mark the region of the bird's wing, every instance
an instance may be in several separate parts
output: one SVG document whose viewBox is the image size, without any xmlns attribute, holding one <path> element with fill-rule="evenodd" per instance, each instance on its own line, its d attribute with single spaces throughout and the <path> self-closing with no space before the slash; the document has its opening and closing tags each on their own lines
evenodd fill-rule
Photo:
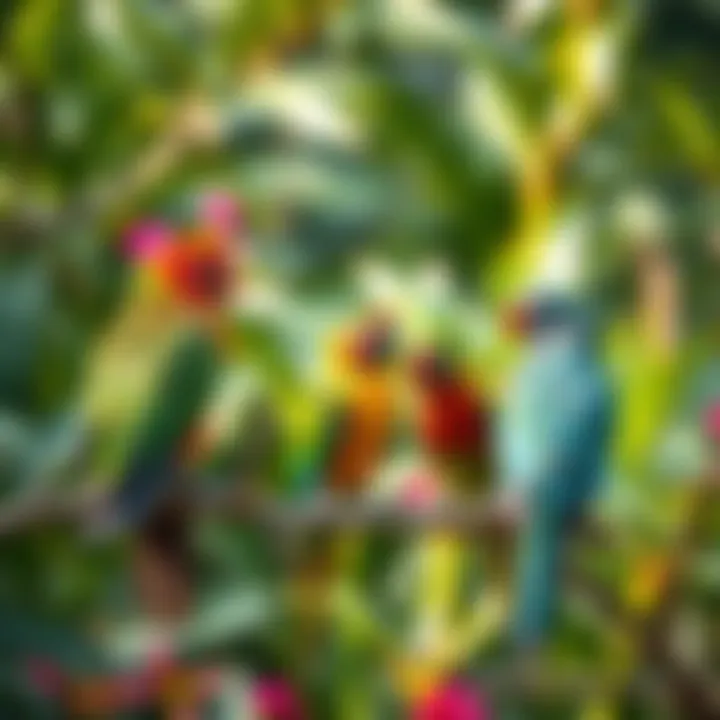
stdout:
<svg viewBox="0 0 720 720">
<path fill-rule="evenodd" d="M 568 377 L 566 388 L 558 402 L 563 402 L 557 410 L 557 422 L 553 425 L 546 468 L 537 487 L 541 504 L 564 514 L 576 511 L 594 494 L 603 472 L 603 467 L 608 455 L 612 423 L 612 397 L 606 382 L 598 374 L 584 374 L 574 378 Z"/>
<path fill-rule="evenodd" d="M 545 465 L 546 451 L 541 424 L 541 414 L 545 405 L 542 395 L 544 384 L 542 374 L 543 368 L 537 363 L 532 361 L 525 364 L 520 370 L 506 396 L 506 400 L 501 408 L 497 430 L 498 453 L 503 489 L 513 494 L 518 493 L 523 495 L 531 489 L 540 476 Z"/>
<path fill-rule="evenodd" d="M 292 485 L 293 494 L 303 496 L 327 485 L 332 466 L 342 448 L 349 429 L 351 414 L 349 407 L 341 402 L 330 407 L 322 419 L 315 443 L 308 453 L 303 455 L 299 472 L 293 474 Z"/>
<path fill-rule="evenodd" d="M 176 466 L 180 462 L 184 444 L 203 410 L 217 370 L 217 358 L 210 341 L 194 334 L 183 339 L 175 348 L 154 392 L 146 414 L 133 444 L 116 499 L 120 511 L 123 515 L 132 514 L 154 501 L 157 494 L 170 479 Z"/>
<path fill-rule="evenodd" d="M 317 465 L 321 472 L 326 474 L 331 472 L 331 468 L 348 439 L 352 414 L 348 404 L 339 403 L 330 409 L 323 425 L 318 446 Z"/>
</svg>

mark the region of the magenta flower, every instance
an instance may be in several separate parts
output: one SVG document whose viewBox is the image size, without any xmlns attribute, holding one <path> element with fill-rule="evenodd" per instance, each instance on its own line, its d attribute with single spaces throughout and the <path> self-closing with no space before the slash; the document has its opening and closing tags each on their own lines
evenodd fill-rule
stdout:
<svg viewBox="0 0 720 720">
<path fill-rule="evenodd" d="M 486 700 L 481 692 L 468 683 L 456 681 L 442 686 L 417 706 L 413 715 L 413 720 L 491 720 L 491 714 Z"/>
<path fill-rule="evenodd" d="M 199 203 L 199 216 L 200 224 L 216 230 L 224 236 L 231 236 L 239 232 L 242 226 L 242 215 L 238 204 L 234 197 L 228 193 L 221 191 L 214 191 L 201 196 Z"/>
<path fill-rule="evenodd" d="M 155 220 L 146 220 L 133 225 L 125 234 L 124 248 L 130 257 L 138 261 L 146 261 L 156 257 L 173 241 L 173 234 L 172 229 L 161 221 Z"/>
<path fill-rule="evenodd" d="M 259 681 L 255 688 L 255 704 L 260 717 L 264 720 L 305 720 L 306 716 L 302 708 L 300 700 L 291 685 L 282 678 L 267 678 Z"/>
</svg>

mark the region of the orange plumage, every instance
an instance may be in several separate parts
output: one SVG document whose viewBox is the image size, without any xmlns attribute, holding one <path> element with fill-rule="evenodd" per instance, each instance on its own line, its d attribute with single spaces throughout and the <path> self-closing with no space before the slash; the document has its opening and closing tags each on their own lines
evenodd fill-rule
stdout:
<svg viewBox="0 0 720 720">
<path fill-rule="evenodd" d="M 230 246 L 222 236 L 209 230 L 194 230 L 182 235 L 176 241 L 167 245 L 157 259 L 157 272 L 165 288 L 177 299 L 183 303 L 192 306 L 206 307 L 216 305 L 225 297 L 233 281 L 233 272 Z"/>
<path fill-rule="evenodd" d="M 337 391 L 341 394 L 340 411 L 336 420 L 341 426 L 329 429 L 335 440 L 329 449 L 326 468 L 329 487 L 346 492 L 356 492 L 362 489 L 377 469 L 389 447 L 397 419 L 396 404 L 397 396 L 393 364 L 395 352 L 393 328 L 386 322 L 373 319 L 342 339 L 335 346 L 334 362 L 340 385 Z"/>
</svg>

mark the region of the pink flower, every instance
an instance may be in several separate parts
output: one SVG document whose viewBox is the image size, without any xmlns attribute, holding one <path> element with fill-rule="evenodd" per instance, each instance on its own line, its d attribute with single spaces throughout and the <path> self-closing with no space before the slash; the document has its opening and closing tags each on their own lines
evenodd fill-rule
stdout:
<svg viewBox="0 0 720 720">
<path fill-rule="evenodd" d="M 712 441 L 716 443 L 720 443 L 720 400 L 711 405 L 705 416 L 705 423 L 704 421 L 705 432 Z"/>
<path fill-rule="evenodd" d="M 173 231 L 161 221 L 153 220 L 146 220 L 133 225 L 125 235 L 124 248 L 130 257 L 139 261 L 145 261 L 156 258 L 173 240 Z"/>
<path fill-rule="evenodd" d="M 402 504 L 410 509 L 419 510 L 423 510 L 434 505 L 440 499 L 440 493 L 437 479 L 429 472 L 418 470 L 409 475 L 406 480 L 402 491 L 401 498 Z"/>
<path fill-rule="evenodd" d="M 470 684 L 455 681 L 442 686 L 417 706 L 412 715 L 413 720 L 491 720 L 491 715 L 486 700 L 480 692 Z"/>
<path fill-rule="evenodd" d="M 260 717 L 264 720 L 305 720 L 306 716 L 296 693 L 290 684 L 281 678 L 269 678 L 258 681 L 255 690 L 255 704 Z"/>
<path fill-rule="evenodd" d="M 240 231 L 242 224 L 242 215 L 237 201 L 228 193 L 220 191 L 214 191 L 201 197 L 199 203 L 199 216 L 200 224 L 210 227 L 225 236 L 231 236 Z"/>
</svg>

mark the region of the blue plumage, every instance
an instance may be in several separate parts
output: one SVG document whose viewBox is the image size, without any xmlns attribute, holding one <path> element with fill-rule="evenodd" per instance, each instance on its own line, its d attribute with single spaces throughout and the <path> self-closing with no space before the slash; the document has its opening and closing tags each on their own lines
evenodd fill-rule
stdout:
<svg viewBox="0 0 720 720">
<path fill-rule="evenodd" d="M 176 490 L 181 473 L 178 463 L 169 458 L 156 458 L 158 459 L 137 460 L 125 474 L 115 494 L 113 508 L 116 514 L 116 521 L 122 525 L 129 528 L 141 526 L 171 495 Z"/>
<path fill-rule="evenodd" d="M 563 549 L 568 535 L 581 518 L 598 489 L 609 447 L 612 426 L 613 406 L 611 388 L 597 353 L 591 319 L 579 304 L 555 297 L 537 300 L 530 309 L 529 331 L 531 336 L 529 356 L 518 376 L 516 388 L 511 395 L 503 426 L 502 447 L 506 485 L 520 496 L 526 513 L 519 544 L 515 609 L 513 630 L 518 646 L 527 647 L 539 644 L 547 635 L 558 600 Z"/>
</svg>

